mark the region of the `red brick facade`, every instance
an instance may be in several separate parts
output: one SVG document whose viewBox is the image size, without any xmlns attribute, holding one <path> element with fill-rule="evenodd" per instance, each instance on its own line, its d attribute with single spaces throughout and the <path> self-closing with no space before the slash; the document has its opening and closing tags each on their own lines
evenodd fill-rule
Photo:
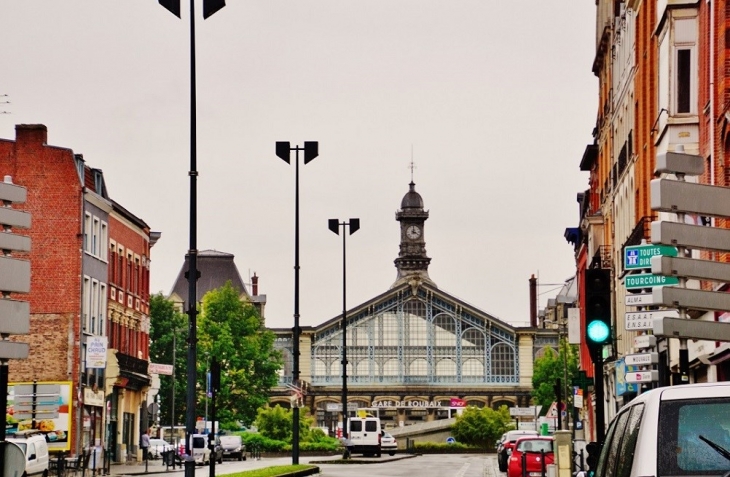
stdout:
<svg viewBox="0 0 730 477">
<path fill-rule="evenodd" d="M 16 130 L 17 141 L 0 140 L 0 173 L 12 176 L 13 182 L 27 188 L 27 202 L 15 207 L 32 213 L 32 222 L 30 230 L 17 232 L 31 237 L 31 252 L 28 257 L 31 261 L 31 294 L 15 297 L 30 302 L 31 316 L 30 336 L 18 336 L 16 340 L 30 343 L 30 359 L 10 362 L 10 381 L 29 380 L 77 380 L 79 357 L 78 340 L 72 338 L 78 336 L 81 288 L 80 284 L 82 235 L 81 213 L 83 197 L 72 150 L 47 145 L 47 129 L 41 125 L 17 125 Z"/>
</svg>

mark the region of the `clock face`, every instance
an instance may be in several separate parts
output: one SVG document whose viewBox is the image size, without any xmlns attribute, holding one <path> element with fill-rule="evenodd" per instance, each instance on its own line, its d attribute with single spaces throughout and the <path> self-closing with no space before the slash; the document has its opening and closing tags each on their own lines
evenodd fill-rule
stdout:
<svg viewBox="0 0 730 477">
<path fill-rule="evenodd" d="M 406 230 L 406 236 L 410 239 L 418 239 L 421 235 L 421 231 L 419 227 L 414 225 L 410 225 Z"/>
</svg>

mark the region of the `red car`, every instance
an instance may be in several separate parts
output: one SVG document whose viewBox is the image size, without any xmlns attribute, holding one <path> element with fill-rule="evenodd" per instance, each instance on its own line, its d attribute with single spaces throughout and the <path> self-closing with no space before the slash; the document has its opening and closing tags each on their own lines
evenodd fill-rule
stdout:
<svg viewBox="0 0 730 477">
<path fill-rule="evenodd" d="M 532 436 L 518 439 L 515 443 L 514 447 L 509 457 L 507 473 L 508 477 L 523 477 L 523 470 L 522 463 L 524 454 L 526 461 L 526 477 L 541 477 L 547 474 L 547 466 L 554 463 L 554 458 L 553 445 L 554 441 L 553 437 L 547 436 Z M 545 474 L 542 473 L 545 468 Z"/>
</svg>

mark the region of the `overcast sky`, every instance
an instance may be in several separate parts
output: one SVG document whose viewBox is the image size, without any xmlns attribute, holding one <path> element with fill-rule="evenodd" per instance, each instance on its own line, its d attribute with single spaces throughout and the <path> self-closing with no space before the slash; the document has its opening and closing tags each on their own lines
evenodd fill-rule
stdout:
<svg viewBox="0 0 730 477">
<path fill-rule="evenodd" d="M 430 276 L 439 288 L 514 326 L 529 323 L 529 277 L 539 276 L 540 308 L 575 271 L 573 248 L 563 237 L 564 228 L 578 226 L 579 208 L 575 194 L 588 188 L 588 175 L 578 167 L 596 121 L 597 80 L 590 71 L 595 51 L 595 6 L 592 0 L 229 0 L 226 7 L 203 22 L 200 0 L 196 0 L 198 248 L 232 253 L 244 281 L 255 272 L 260 278 L 260 293 L 267 294 L 267 326 L 293 326 L 295 168 L 275 156 L 275 141 L 319 141 L 320 157 L 300 168 L 300 324 L 311 327 L 342 313 L 342 239 L 328 230 L 327 219 L 361 218 L 361 230 L 347 238 L 347 305 L 348 309 L 388 290 L 395 279 L 400 236 L 395 214 L 411 180 L 411 159 L 416 187 L 431 215 L 424 228 Z M 190 90 L 189 3 L 182 0 L 182 19 L 178 19 L 153 0 L 15 0 L 0 6 L 0 91 L 11 104 L 0 104 L 0 138 L 15 139 L 14 124 L 46 124 L 49 143 L 81 153 L 89 166 L 103 170 L 110 196 L 163 235 L 152 250 L 151 291 L 169 293 L 189 248 Z"/>
</svg>

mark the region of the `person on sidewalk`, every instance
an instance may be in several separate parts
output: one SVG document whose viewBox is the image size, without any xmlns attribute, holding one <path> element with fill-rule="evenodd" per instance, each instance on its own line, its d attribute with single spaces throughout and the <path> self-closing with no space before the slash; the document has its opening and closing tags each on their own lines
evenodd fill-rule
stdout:
<svg viewBox="0 0 730 477">
<path fill-rule="evenodd" d="M 140 447 L 142 451 L 143 461 L 148 461 L 148 450 L 150 446 L 150 428 L 144 431 L 140 438 Z"/>
</svg>

